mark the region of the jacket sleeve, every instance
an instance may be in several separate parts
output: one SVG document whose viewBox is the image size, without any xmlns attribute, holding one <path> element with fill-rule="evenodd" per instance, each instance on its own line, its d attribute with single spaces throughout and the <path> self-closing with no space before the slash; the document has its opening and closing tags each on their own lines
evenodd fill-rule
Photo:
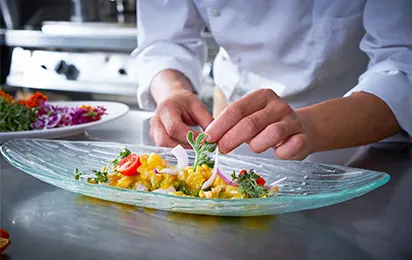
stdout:
<svg viewBox="0 0 412 260">
<path fill-rule="evenodd" d="M 367 71 L 362 74 L 357 85 L 345 95 L 347 96 L 354 92 L 362 91 L 373 94 L 383 100 L 391 109 L 402 129 L 411 137 L 412 135 L 412 0 L 381 1 L 369 0 L 366 4 L 363 20 L 366 33 L 360 44 L 360 48 L 369 56 L 370 60 Z"/>
<path fill-rule="evenodd" d="M 131 54 L 135 61 L 138 84 L 137 96 L 139 107 L 146 110 L 155 110 L 156 106 L 153 98 L 150 93 L 150 85 L 153 78 L 161 71 L 167 69 L 173 69 L 178 71 L 185 75 L 190 81 L 195 92 L 199 92 L 202 68 L 207 56 L 207 50 L 205 42 L 201 34 L 206 25 L 201 18 L 192 0 L 137 0 L 137 14 L 138 48 Z"/>
</svg>

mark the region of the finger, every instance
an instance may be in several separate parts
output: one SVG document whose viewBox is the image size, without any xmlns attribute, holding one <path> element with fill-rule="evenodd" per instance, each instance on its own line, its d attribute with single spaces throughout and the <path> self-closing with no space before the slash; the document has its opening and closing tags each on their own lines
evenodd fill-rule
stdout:
<svg viewBox="0 0 412 260">
<path fill-rule="evenodd" d="M 191 114 L 191 116 L 194 122 L 195 122 L 201 126 L 203 130 L 207 128 L 209 124 L 213 121 L 213 119 L 211 115 L 207 109 L 205 105 L 200 102 L 197 102 L 192 105 Z"/>
<path fill-rule="evenodd" d="M 274 97 L 277 97 L 275 93 L 271 90 L 266 89 L 262 89 L 254 92 L 231 104 L 227 107 L 224 110 L 207 128 L 205 131 L 208 135 L 207 142 L 215 142 L 219 140 L 226 132 L 240 121 L 240 120 L 249 115 L 264 108 L 268 102 L 268 100 Z"/>
<path fill-rule="evenodd" d="M 170 109 L 163 109 L 159 116 L 164 128 L 166 132 L 171 138 L 179 141 L 186 142 L 186 135 L 189 130 L 190 132 L 190 127 L 183 122 L 182 115 L 177 110 L 172 108 L 172 109 L 168 108 Z"/>
<path fill-rule="evenodd" d="M 158 116 L 153 116 L 151 120 L 150 121 L 150 135 L 152 139 L 156 146 L 169 147 L 174 147 L 179 144 L 179 142 L 170 137 L 167 133 L 163 125 Z"/>
<path fill-rule="evenodd" d="M 308 155 L 309 147 L 308 148 L 309 142 L 308 138 L 305 134 L 301 133 L 300 134 L 294 135 L 287 140 L 282 144 L 279 146 L 275 148 L 275 153 L 279 159 L 285 160 L 289 160 L 293 159 L 295 160 L 299 160 L 303 159 Z"/>
<path fill-rule="evenodd" d="M 228 131 L 227 131 L 219 141 L 219 146 L 222 153 L 228 153 L 242 144 L 242 143 L 247 142 L 257 135 L 261 131 L 268 125 L 272 123 L 271 119 L 266 115 L 270 114 L 270 111 L 266 111 L 269 109 L 262 109 L 244 118 Z"/>
<path fill-rule="evenodd" d="M 271 124 L 268 126 L 251 140 L 249 143 L 251 150 L 257 153 L 261 153 L 270 148 L 280 145 L 284 141 L 291 136 L 296 134 L 302 131 L 302 126 L 300 120 L 289 120 L 287 121 L 282 121 Z"/>
</svg>

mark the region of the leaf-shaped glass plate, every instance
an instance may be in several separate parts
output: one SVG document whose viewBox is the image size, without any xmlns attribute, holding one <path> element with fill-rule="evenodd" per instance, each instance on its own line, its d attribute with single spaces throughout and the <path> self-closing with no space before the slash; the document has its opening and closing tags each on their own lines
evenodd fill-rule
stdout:
<svg viewBox="0 0 412 260">
<path fill-rule="evenodd" d="M 261 199 L 205 199 L 184 197 L 125 189 L 87 183 L 86 181 L 78 181 L 73 178 L 73 169 L 78 168 L 85 172 L 94 169 L 100 169 L 110 160 L 117 157 L 120 151 L 127 148 L 136 153 L 158 153 L 172 165 L 176 163 L 176 159 L 169 153 L 170 149 L 148 146 L 118 144 L 114 143 L 62 141 L 51 140 L 22 139 L 9 141 L 1 147 L 1 151 L 5 158 L 15 167 L 43 181 L 66 190 L 92 197 L 115 202 L 162 210 L 197 214 L 231 216 L 252 216 L 278 214 L 322 207 L 342 202 L 362 195 L 386 183 L 390 178 L 388 174 L 366 170 L 337 166 L 294 161 L 283 161 L 236 155 L 220 156 L 220 167 L 225 172 L 238 171 L 242 169 L 254 169 L 270 183 L 286 176 L 287 178 L 279 187 L 280 191 L 276 197 Z M 195 160 L 193 151 L 188 151 L 191 163 Z"/>
</svg>

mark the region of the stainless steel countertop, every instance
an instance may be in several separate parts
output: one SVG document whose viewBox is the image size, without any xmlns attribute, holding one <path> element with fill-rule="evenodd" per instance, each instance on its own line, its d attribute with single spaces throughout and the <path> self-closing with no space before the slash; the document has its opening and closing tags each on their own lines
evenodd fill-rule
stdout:
<svg viewBox="0 0 412 260">
<path fill-rule="evenodd" d="M 250 259 L 254 258 L 263 259 L 412 259 L 412 145 L 403 143 L 382 143 L 358 148 L 318 154 L 310 157 L 309 161 L 343 164 L 355 167 L 387 172 L 391 175 L 390 183 L 361 197 L 336 205 L 318 209 L 275 216 L 246 218 L 227 218 L 189 215 L 156 211 L 102 201 L 70 193 L 42 182 L 14 168 L 0 158 L 1 227 L 10 232 L 12 242 L 2 259 L 137 259 Z M 113 122 L 91 129 L 84 135 L 65 138 L 72 140 L 108 140 L 112 141 L 150 144 L 147 121 L 151 113 L 131 111 L 128 115 Z M 250 150 L 246 146 L 238 149 L 236 153 L 249 154 Z M 273 156 L 268 152 L 262 156 Z"/>
</svg>

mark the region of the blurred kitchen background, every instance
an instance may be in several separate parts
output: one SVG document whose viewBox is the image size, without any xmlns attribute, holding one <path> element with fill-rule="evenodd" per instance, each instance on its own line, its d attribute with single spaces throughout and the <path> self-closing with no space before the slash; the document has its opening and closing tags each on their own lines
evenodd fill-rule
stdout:
<svg viewBox="0 0 412 260">
<path fill-rule="evenodd" d="M 136 0 L 0 0 L 1 16 L 0 23 L 1 67 L 1 87 L 7 91 L 20 95 L 38 90 L 46 93 L 53 100 L 95 100 L 118 101 L 128 104 L 131 108 L 138 109 L 136 98 L 137 81 L 136 76 L 139 72 L 134 69 L 131 61 L 130 54 L 137 46 L 136 9 Z M 211 109 L 213 90 L 213 84 L 211 72 L 211 63 L 218 50 L 217 46 L 206 30 L 203 34 L 207 41 L 209 52 L 209 58 L 204 67 L 203 90 L 201 94 L 202 99 Z"/>
</svg>

